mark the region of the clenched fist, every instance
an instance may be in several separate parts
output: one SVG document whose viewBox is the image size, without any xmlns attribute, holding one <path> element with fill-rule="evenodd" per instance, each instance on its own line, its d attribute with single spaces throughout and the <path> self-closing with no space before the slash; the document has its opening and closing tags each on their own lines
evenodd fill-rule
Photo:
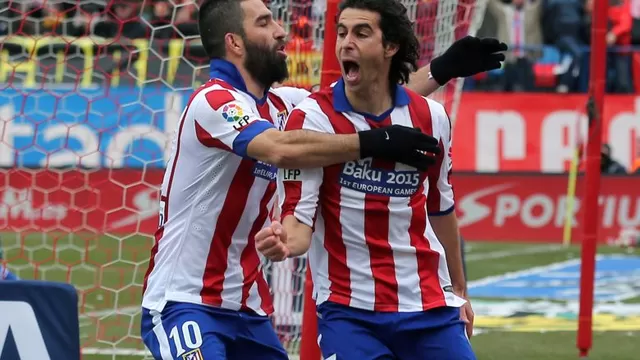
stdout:
<svg viewBox="0 0 640 360">
<path fill-rule="evenodd" d="M 273 221 L 270 226 L 263 229 L 258 232 L 255 237 L 256 248 L 267 258 L 272 261 L 276 261 L 277 262 L 282 261 L 289 257 L 290 251 L 286 245 L 287 233 L 279 221 Z"/>
</svg>

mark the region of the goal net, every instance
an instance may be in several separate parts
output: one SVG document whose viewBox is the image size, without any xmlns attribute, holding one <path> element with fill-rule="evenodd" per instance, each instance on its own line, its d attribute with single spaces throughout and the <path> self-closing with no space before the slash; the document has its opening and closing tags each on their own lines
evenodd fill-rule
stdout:
<svg viewBox="0 0 640 360">
<path fill-rule="evenodd" d="M 69 282 L 75 286 L 79 294 L 80 330 L 84 359 L 98 359 L 148 355 L 140 339 L 140 306 L 143 278 L 148 265 L 158 213 L 158 193 L 173 134 L 191 91 L 208 79 L 208 60 L 199 41 L 196 22 L 198 6 L 194 0 L 66 1 L 58 0 L 0 1 L 0 225 L 0 263 L 21 278 Z M 286 84 L 311 89 L 321 83 L 323 46 L 333 46 L 334 39 L 324 40 L 325 23 L 333 26 L 335 19 L 326 19 L 326 0 L 271 0 L 270 6 L 276 18 L 290 34 L 289 55 L 290 78 Z M 474 31 L 484 13 L 484 0 L 404 0 L 422 43 L 421 66 L 445 49 L 456 39 Z M 300 350 L 306 264 L 303 258 L 265 266 L 272 287 L 277 311 L 273 321 L 283 343 L 294 357 Z M 461 90 L 461 81 L 453 81 L 433 95 L 447 106 L 454 119 Z"/>
</svg>

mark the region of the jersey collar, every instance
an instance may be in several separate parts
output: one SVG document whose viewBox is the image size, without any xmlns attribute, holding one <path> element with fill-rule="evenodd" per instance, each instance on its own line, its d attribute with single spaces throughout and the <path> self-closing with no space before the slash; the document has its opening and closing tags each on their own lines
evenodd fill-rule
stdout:
<svg viewBox="0 0 640 360">
<path fill-rule="evenodd" d="M 245 93 L 252 97 L 256 102 L 257 104 L 262 105 L 266 101 L 269 88 L 265 89 L 265 95 L 261 98 L 257 98 L 247 90 L 246 84 L 236 66 L 227 60 L 217 58 L 210 61 L 210 79 L 219 79 L 225 81 L 236 89 Z"/>
<path fill-rule="evenodd" d="M 405 106 L 409 104 L 409 97 L 404 87 L 396 84 L 393 102 L 393 106 L 382 114 L 378 116 L 366 113 L 358 112 L 353 109 L 346 96 L 344 80 L 341 77 L 335 84 L 333 88 L 333 101 L 335 110 L 342 112 L 355 112 L 367 118 L 378 122 L 386 119 L 395 107 Z"/>
</svg>

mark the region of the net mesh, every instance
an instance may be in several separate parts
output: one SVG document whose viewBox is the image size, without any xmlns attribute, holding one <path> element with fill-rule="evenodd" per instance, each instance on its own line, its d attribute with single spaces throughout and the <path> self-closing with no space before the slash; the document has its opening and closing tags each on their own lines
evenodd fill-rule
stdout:
<svg viewBox="0 0 640 360">
<path fill-rule="evenodd" d="M 113 359 L 120 355 L 147 355 L 139 335 L 141 290 L 157 221 L 158 193 L 172 135 L 191 90 L 208 80 L 208 61 L 197 36 L 197 5 L 193 0 L 149 1 L 24 1 L 0 1 L 0 243 L 1 263 L 21 278 L 70 282 L 78 288 L 82 347 L 85 360 L 98 353 Z M 311 89 L 320 83 L 326 2 L 318 0 L 273 0 L 269 4 L 276 18 L 291 35 L 288 47 L 290 76 L 287 84 Z M 484 9 L 483 0 L 403 0 L 422 42 L 421 66 L 446 49 L 455 39 L 474 31 Z M 305 260 L 298 259 L 266 265 L 266 273 L 273 290 L 276 312 L 273 324 L 291 354 L 298 354 L 300 343 Z M 453 82 L 432 95 L 446 105 L 454 118 L 462 82 Z"/>
</svg>

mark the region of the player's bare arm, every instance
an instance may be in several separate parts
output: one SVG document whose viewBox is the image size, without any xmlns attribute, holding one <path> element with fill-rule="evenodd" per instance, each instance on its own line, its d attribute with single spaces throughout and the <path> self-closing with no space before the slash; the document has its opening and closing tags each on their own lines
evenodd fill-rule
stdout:
<svg viewBox="0 0 640 360">
<path fill-rule="evenodd" d="M 444 247 L 449 273 L 452 283 L 454 293 L 463 298 L 467 299 L 467 303 L 461 307 L 461 318 L 466 324 L 466 332 L 468 337 L 472 337 L 473 329 L 474 314 L 466 294 L 466 280 L 464 276 L 464 270 L 462 261 L 460 239 L 456 214 L 453 211 L 446 215 L 436 216 L 429 216 L 429 220 L 436 235 Z"/>
<path fill-rule="evenodd" d="M 419 69 L 415 72 L 411 74 L 407 87 L 416 92 L 424 96 L 428 96 L 453 78 L 466 77 L 499 68 L 501 66 L 501 62 L 505 60 L 505 56 L 502 52 L 508 49 L 507 45 L 493 38 L 487 38 L 481 39 L 476 37 L 468 36 L 455 42 L 441 55 L 433 59 L 431 63 Z"/>
<path fill-rule="evenodd" d="M 287 236 L 285 241 L 289 252 L 289 257 L 295 257 L 303 255 L 309 250 L 311 244 L 313 229 L 300 221 L 294 215 L 287 215 L 282 222 L 282 226 Z"/>
<path fill-rule="evenodd" d="M 338 163 L 360 158 L 360 143 L 357 135 L 332 135 L 303 130 L 297 130 L 286 132 L 282 132 L 275 129 L 270 129 L 255 137 L 248 145 L 247 152 L 249 156 L 268 163 L 280 168 L 297 168 L 322 166 L 333 163 Z"/>
<path fill-rule="evenodd" d="M 436 82 L 431 73 L 431 68 L 430 63 L 410 75 L 410 79 L 407 85 L 408 88 L 424 96 L 427 96 L 436 91 L 441 85 Z"/>
<path fill-rule="evenodd" d="M 450 275 L 455 294 L 460 296 L 466 298 L 466 280 L 464 276 L 460 246 L 460 241 L 457 217 L 454 210 L 447 215 L 429 216 L 429 220 L 437 237 L 440 241 L 445 249 L 447 264 L 449 268 Z"/>
<path fill-rule="evenodd" d="M 293 130 L 282 132 L 275 129 L 269 129 L 254 137 L 247 147 L 247 154 L 251 157 L 268 163 L 280 168 L 310 168 L 321 167 L 369 157 L 379 157 L 401 162 L 419 169 L 424 170 L 433 162 L 433 158 L 422 153 L 427 152 L 436 155 L 440 150 L 433 138 L 412 128 L 394 125 L 388 127 L 363 131 L 355 134 L 341 135 L 327 134 L 309 130 Z"/>
</svg>

